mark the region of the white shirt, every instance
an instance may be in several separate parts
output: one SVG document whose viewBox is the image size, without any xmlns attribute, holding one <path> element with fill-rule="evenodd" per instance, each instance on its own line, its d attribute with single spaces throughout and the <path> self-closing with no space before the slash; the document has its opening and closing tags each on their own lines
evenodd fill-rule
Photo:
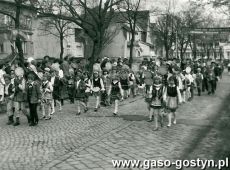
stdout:
<svg viewBox="0 0 230 170">
<path fill-rule="evenodd" d="M 59 78 L 63 78 L 64 76 L 63 70 L 59 70 Z"/>
<path fill-rule="evenodd" d="M 75 88 L 78 88 L 81 80 L 78 80 L 76 85 L 77 87 Z"/>
<path fill-rule="evenodd" d="M 51 85 L 54 86 L 54 84 L 55 76 L 51 77 Z"/>
<path fill-rule="evenodd" d="M 190 74 L 186 74 L 185 77 L 187 79 L 190 81 L 190 84 L 194 82 L 194 79 L 192 75 Z"/>
</svg>

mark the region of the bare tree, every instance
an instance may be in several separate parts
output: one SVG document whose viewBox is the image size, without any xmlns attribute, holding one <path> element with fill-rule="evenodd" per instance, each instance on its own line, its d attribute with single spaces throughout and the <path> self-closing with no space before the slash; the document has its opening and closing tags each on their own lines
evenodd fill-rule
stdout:
<svg viewBox="0 0 230 170">
<path fill-rule="evenodd" d="M 69 31 L 70 29 L 69 23 L 71 22 L 56 18 L 46 18 L 42 20 L 40 24 L 39 30 L 43 31 L 42 33 L 43 37 L 45 35 L 53 35 L 53 36 L 58 38 L 60 43 L 60 59 L 63 60 L 64 48 L 64 39 L 70 35 Z"/>
<path fill-rule="evenodd" d="M 202 10 L 194 4 L 191 4 L 189 8 L 183 11 L 178 14 L 176 26 L 177 33 L 178 51 L 179 49 L 181 59 L 183 59 L 183 57 L 188 47 L 190 46 L 193 52 L 193 57 L 196 58 L 196 51 L 195 53 L 196 48 L 195 36 L 193 36 L 191 35 L 191 31 L 198 27 L 202 26 L 202 23 L 204 23 L 205 19 L 202 15 Z"/>
<path fill-rule="evenodd" d="M 230 14 L 230 1 L 228 0 L 209 0 L 208 3 L 213 5 L 214 7 L 218 8 L 225 14 L 229 16 Z"/>
<path fill-rule="evenodd" d="M 92 1 L 82 0 L 76 0 L 68 1 L 70 0 L 55 1 L 49 2 L 44 0 L 38 4 L 39 8 L 39 13 L 44 17 L 52 17 L 68 21 L 74 23 L 80 27 L 89 38 L 92 43 L 92 48 L 90 57 L 88 58 L 89 62 L 89 68 L 91 69 L 96 60 L 100 58 L 100 54 L 103 48 L 110 42 L 112 38 L 111 34 L 109 34 L 108 29 L 110 25 L 115 13 L 113 7 L 122 0 L 100 0 L 96 3 L 92 3 Z M 65 12 L 64 14 L 60 14 L 59 12 L 55 11 L 55 6 L 57 10 L 57 7 L 57 6 L 61 6 Z"/>
<path fill-rule="evenodd" d="M 130 53 L 129 64 L 131 68 L 133 61 L 133 52 L 134 48 L 135 36 L 137 32 L 137 30 L 138 20 L 143 19 L 143 14 L 142 16 L 139 10 L 140 10 L 140 4 L 141 0 L 132 1 L 130 0 L 124 0 L 119 4 L 118 8 L 124 20 L 122 20 L 123 22 L 128 24 L 131 33 L 130 48 Z"/>
<path fill-rule="evenodd" d="M 159 17 L 154 27 L 153 28 L 153 33 L 156 35 L 157 39 L 157 43 L 159 43 L 159 45 L 163 46 L 165 50 L 166 56 L 164 56 L 168 59 L 170 55 L 170 50 L 171 52 L 172 48 L 176 41 L 176 16 L 170 13 L 167 13 Z"/>
</svg>

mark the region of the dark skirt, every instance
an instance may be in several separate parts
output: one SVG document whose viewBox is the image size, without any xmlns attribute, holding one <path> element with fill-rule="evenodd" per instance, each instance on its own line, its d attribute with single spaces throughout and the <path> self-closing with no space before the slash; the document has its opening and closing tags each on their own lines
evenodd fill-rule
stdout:
<svg viewBox="0 0 230 170">
<path fill-rule="evenodd" d="M 58 90 L 54 90 L 53 93 L 53 99 L 56 100 L 61 100 L 61 94 L 59 90 L 58 88 Z"/>
<path fill-rule="evenodd" d="M 110 100 L 112 102 L 114 102 L 116 100 L 120 100 L 121 99 L 121 95 L 120 92 L 118 93 L 111 93 Z"/>
<path fill-rule="evenodd" d="M 86 95 L 85 91 L 79 91 L 81 92 L 77 92 L 75 95 L 75 98 L 76 100 L 85 101 Z"/>
<path fill-rule="evenodd" d="M 125 90 L 129 90 L 129 85 L 121 85 L 122 89 Z"/>
<path fill-rule="evenodd" d="M 129 88 L 128 80 L 122 80 L 120 81 L 122 89 L 124 90 L 128 90 Z"/>
</svg>

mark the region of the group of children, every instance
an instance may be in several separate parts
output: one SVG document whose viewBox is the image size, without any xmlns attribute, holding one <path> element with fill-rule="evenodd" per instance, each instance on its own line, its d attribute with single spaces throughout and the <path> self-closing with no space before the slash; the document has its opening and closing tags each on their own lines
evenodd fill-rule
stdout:
<svg viewBox="0 0 230 170">
<path fill-rule="evenodd" d="M 216 89 L 218 79 L 219 79 L 221 74 L 218 70 L 215 62 L 212 62 L 211 65 L 203 67 L 199 67 L 194 70 L 191 66 L 187 66 L 185 70 L 181 70 L 181 68 L 176 64 L 168 64 L 164 66 L 161 66 L 153 71 L 148 69 L 144 67 L 143 75 L 149 75 L 149 72 L 151 72 L 152 77 L 150 85 L 146 92 L 147 93 L 146 97 L 147 107 L 149 111 L 149 118 L 148 122 L 155 121 L 155 126 L 154 130 L 158 130 L 159 128 L 158 122 L 160 117 L 160 125 L 163 126 L 163 115 L 167 114 L 168 119 L 168 123 L 167 127 L 169 127 L 173 124 L 176 124 L 176 111 L 180 103 L 185 103 L 192 100 L 194 95 L 194 90 L 197 89 L 198 96 L 201 96 L 201 92 L 204 91 L 203 86 L 204 82 L 208 84 L 208 89 L 207 87 L 208 94 L 214 94 Z"/>
<path fill-rule="evenodd" d="M 136 74 L 130 69 L 121 65 L 114 65 L 109 69 L 94 69 L 91 77 L 88 72 L 83 70 L 69 70 L 68 76 L 64 76 L 63 71 L 57 63 L 50 67 L 44 68 L 43 72 L 38 72 L 35 67 L 29 67 L 26 75 L 22 68 L 18 66 L 11 70 L 10 74 L 4 73 L 4 69 L 0 67 L 0 93 L 1 101 L 5 101 L 7 106 L 8 124 L 12 124 L 16 126 L 20 124 L 20 115 L 25 114 L 31 127 L 37 125 L 39 120 L 37 111 L 39 106 L 42 111 L 42 119 L 50 120 L 55 111 L 55 105 L 59 105 L 59 110 L 62 110 L 63 101 L 62 94 L 65 86 L 71 103 L 76 103 L 77 107 L 77 115 L 81 114 L 81 107 L 86 113 L 89 108 L 89 98 L 92 94 L 96 100 L 94 111 L 97 112 L 101 105 L 108 106 L 114 103 L 114 108 L 113 115 L 118 116 L 118 110 L 119 102 L 127 98 L 132 94 L 134 98 L 139 92 L 145 96 L 148 107 L 150 117 L 149 122 L 155 120 L 155 130 L 159 130 L 158 121 L 160 117 L 160 123 L 163 127 L 162 109 L 168 112 L 168 127 L 176 123 L 176 111 L 178 107 L 178 103 L 180 103 L 192 100 L 195 86 L 200 96 L 203 89 L 204 79 L 207 78 L 210 85 L 210 93 L 214 93 L 216 88 L 216 77 L 214 66 L 205 69 L 201 67 L 197 68 L 195 74 L 190 66 L 183 71 L 177 65 L 155 65 L 150 67 L 144 64 Z"/>
</svg>

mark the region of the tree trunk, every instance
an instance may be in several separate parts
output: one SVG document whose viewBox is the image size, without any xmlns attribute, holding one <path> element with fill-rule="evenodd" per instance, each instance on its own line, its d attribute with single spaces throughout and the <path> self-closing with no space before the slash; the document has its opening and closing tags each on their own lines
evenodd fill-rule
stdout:
<svg viewBox="0 0 230 170">
<path fill-rule="evenodd" d="M 20 60 L 21 67 L 24 67 L 24 58 L 22 44 L 19 34 L 17 35 L 16 36 L 15 45 L 18 50 L 19 62 Z"/>
<path fill-rule="evenodd" d="M 180 48 L 180 59 L 183 60 L 184 59 L 184 55 L 183 50 L 184 49 Z"/>
<path fill-rule="evenodd" d="M 167 59 L 169 59 L 169 49 L 167 45 L 165 45 L 166 58 Z"/>
<path fill-rule="evenodd" d="M 16 7 L 15 22 L 15 29 L 18 31 L 16 37 L 15 44 L 18 50 L 19 60 L 21 64 L 21 65 L 25 70 L 24 61 L 24 55 L 22 46 L 22 42 L 19 34 L 20 26 L 20 20 L 21 8 L 22 2 L 20 1 L 16 1 Z"/>
<path fill-rule="evenodd" d="M 88 68 L 90 73 L 92 73 L 93 70 L 93 66 L 96 60 L 95 57 L 96 59 L 95 55 L 96 47 L 96 43 L 94 40 L 93 45 L 92 52 L 90 57 L 89 60 L 88 58 L 89 62 Z"/>
<path fill-rule="evenodd" d="M 132 33 L 132 37 L 130 43 L 130 53 L 129 64 L 130 68 L 132 68 L 133 60 L 133 53 L 134 45 L 135 37 L 134 39 L 135 34 L 134 37 Z"/>
<path fill-rule="evenodd" d="M 60 51 L 61 49 L 60 54 L 60 60 L 62 61 L 63 60 L 64 48 L 64 38 L 63 34 L 60 34 Z"/>
</svg>

